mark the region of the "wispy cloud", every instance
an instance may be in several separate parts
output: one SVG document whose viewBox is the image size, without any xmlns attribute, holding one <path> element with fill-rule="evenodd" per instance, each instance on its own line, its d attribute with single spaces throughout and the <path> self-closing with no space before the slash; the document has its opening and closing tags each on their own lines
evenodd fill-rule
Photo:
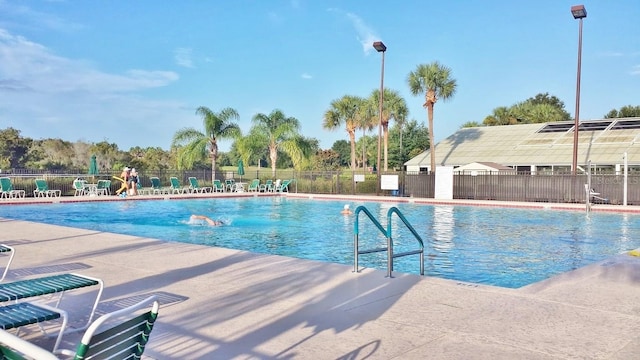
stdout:
<svg viewBox="0 0 640 360">
<path fill-rule="evenodd" d="M 133 128 L 146 129 L 155 128 L 147 125 L 150 121 L 171 123 L 179 119 L 188 119 L 194 116 L 191 111 L 185 112 L 183 103 L 171 99 L 151 100 L 143 96 L 143 91 L 153 88 L 164 87 L 178 80 L 176 72 L 144 69 L 131 69 L 122 73 L 110 73 L 99 70 L 94 64 L 87 60 L 67 58 L 56 54 L 48 48 L 23 37 L 17 36 L 6 30 L 0 28 L 0 124 L 25 129 L 25 136 L 30 136 L 29 132 L 47 127 L 49 136 L 72 141 L 81 138 L 98 142 L 104 137 L 111 137 L 126 145 L 142 145 L 154 143 L 150 139 L 165 139 L 164 143 L 169 144 L 171 134 L 165 134 L 154 129 L 145 132 L 144 139 L 124 134 L 116 124 L 127 124 Z M 78 123 L 90 123 L 91 126 L 76 127 Z M 73 133 L 69 133 L 69 129 L 74 129 Z"/>
<path fill-rule="evenodd" d="M 22 4 L 18 5 L 4 0 L 0 0 L 0 13 L 4 15 L 0 20 L 0 27 L 20 29 L 31 28 L 42 28 L 65 32 L 81 30 L 85 27 L 80 24 L 68 21 L 55 15 L 35 10 Z"/>
<path fill-rule="evenodd" d="M 86 61 L 66 58 L 58 56 L 42 45 L 32 42 L 20 36 L 15 36 L 5 30 L 0 29 L 0 79 L 11 82 L 11 88 L 26 89 L 44 93 L 84 91 L 109 93 L 110 92 L 124 92 L 164 86 L 178 79 L 178 74 L 168 71 L 155 71 L 132 69 L 123 74 L 113 74 L 100 71 L 96 69 Z"/>
<path fill-rule="evenodd" d="M 174 50 L 174 58 L 176 62 L 177 65 L 188 68 L 194 68 L 193 62 L 192 59 L 192 49 L 190 48 L 178 48 Z"/>
<path fill-rule="evenodd" d="M 634 66 L 633 66 L 631 71 L 630 74 L 633 75 L 640 75 L 640 65 L 636 65 Z"/>
<path fill-rule="evenodd" d="M 356 14 L 349 12 L 345 12 L 339 9 L 335 8 L 331 8 L 327 11 L 338 13 L 344 15 L 350 21 L 356 32 L 356 39 L 361 43 L 364 53 L 367 54 L 371 53 L 374 49 L 372 47 L 373 42 L 381 40 L 381 38 L 376 34 L 375 30 L 364 21 L 361 17 Z"/>
<path fill-rule="evenodd" d="M 313 77 L 313 76 L 307 73 L 303 73 L 301 76 L 302 79 L 312 79 Z"/>
<path fill-rule="evenodd" d="M 607 51 L 608 52 L 603 52 L 599 54 L 602 57 L 621 57 L 625 55 L 625 54 L 621 52 Z"/>
</svg>

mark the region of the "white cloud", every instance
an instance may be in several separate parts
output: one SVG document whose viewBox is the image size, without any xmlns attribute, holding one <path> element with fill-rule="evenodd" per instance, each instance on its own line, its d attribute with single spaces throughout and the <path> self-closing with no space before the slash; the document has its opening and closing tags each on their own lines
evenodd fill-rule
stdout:
<svg viewBox="0 0 640 360">
<path fill-rule="evenodd" d="M 188 68 L 194 68 L 193 62 L 192 59 L 192 49 L 190 48 L 178 48 L 174 50 L 174 58 L 176 62 L 177 65 Z"/>
<path fill-rule="evenodd" d="M 4 15 L 0 22 L 0 27 L 23 28 L 43 28 L 61 31 L 75 31 L 83 29 L 85 27 L 77 23 L 70 22 L 57 16 L 47 13 L 36 11 L 22 4 L 18 5 L 6 1 L 0 0 L 0 13 Z"/>
<path fill-rule="evenodd" d="M 303 73 L 301 76 L 301 78 L 306 79 L 312 79 L 313 77 L 313 76 L 307 73 Z"/>
<path fill-rule="evenodd" d="M 178 80 L 179 76 L 175 72 L 158 70 L 132 69 L 119 74 L 104 72 L 88 61 L 63 57 L 55 54 L 48 48 L 23 37 L 14 35 L 6 30 L 0 28 L 0 119 L 0 128 L 13 127 L 21 130 L 23 135 L 36 139 L 53 137 L 71 141 L 82 139 L 96 142 L 108 139 L 124 149 L 134 146 L 159 146 L 169 148 L 173 129 L 183 126 L 196 119 L 194 111 L 181 101 L 169 99 L 152 100 L 143 96 L 145 90 L 167 86 Z M 169 126 L 157 126 L 165 123 Z"/>
<path fill-rule="evenodd" d="M 352 24 L 356 30 L 357 34 L 357 38 L 363 46 L 363 51 L 367 54 L 374 50 L 372 46 L 373 42 L 380 40 L 380 39 L 370 27 L 358 16 L 352 13 L 347 13 L 347 17 L 351 20 Z"/>
<path fill-rule="evenodd" d="M 372 46 L 373 42 L 381 40 L 374 30 L 358 15 L 350 12 L 345 12 L 339 9 L 335 8 L 329 8 L 328 11 L 342 14 L 347 17 L 356 31 L 356 37 L 357 41 L 361 43 L 364 53 L 367 54 L 371 53 L 374 50 Z"/>
<path fill-rule="evenodd" d="M 72 92 L 83 91 L 103 93 L 133 91 L 164 86 L 178 79 L 178 75 L 174 72 L 164 71 L 152 71 L 132 69 L 123 75 L 106 73 L 95 69 L 86 61 L 66 58 L 55 55 L 42 45 L 34 43 L 20 36 L 15 36 L 0 28 L 0 89 L 20 89 L 46 93 Z M 1 86 L 10 84 L 6 87 Z"/>
<path fill-rule="evenodd" d="M 633 66 L 631 71 L 631 75 L 640 75 L 640 65 L 637 65 Z"/>
</svg>

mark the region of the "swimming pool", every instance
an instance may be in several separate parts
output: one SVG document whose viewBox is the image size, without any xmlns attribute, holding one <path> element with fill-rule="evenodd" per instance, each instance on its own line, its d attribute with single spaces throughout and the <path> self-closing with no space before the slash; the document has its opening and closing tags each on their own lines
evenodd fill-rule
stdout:
<svg viewBox="0 0 640 360">
<path fill-rule="evenodd" d="M 537 210 L 464 206 L 438 206 L 404 203 L 349 202 L 352 209 L 363 204 L 385 227 L 387 210 L 395 205 L 425 240 L 425 274 L 455 280 L 513 288 L 519 287 L 590 264 L 621 252 L 640 247 L 640 216 L 632 214 L 591 213 L 551 210 Z M 26 220 L 86 229 L 243 250 L 353 265 L 353 217 L 339 214 L 346 201 L 295 199 L 283 197 L 252 197 L 180 200 L 89 202 L 37 205 L 0 206 L 0 217 Z M 378 247 L 385 241 L 376 228 L 361 213 L 359 238 L 362 248 Z M 392 221 L 395 252 L 417 249 L 417 241 L 394 217 Z M 395 272 L 419 273 L 418 255 L 395 259 L 394 267 Z M 386 269 L 386 252 L 359 256 L 360 266 Z M 224 221 L 225 225 L 216 228 L 188 222 L 190 214 L 201 214 Z"/>
</svg>

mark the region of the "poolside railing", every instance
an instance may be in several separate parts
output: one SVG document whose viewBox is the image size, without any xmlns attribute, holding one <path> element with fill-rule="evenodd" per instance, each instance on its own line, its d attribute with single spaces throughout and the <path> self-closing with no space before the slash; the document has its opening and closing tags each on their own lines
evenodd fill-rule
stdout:
<svg viewBox="0 0 640 360">
<path fill-rule="evenodd" d="M 387 277 L 392 278 L 394 259 L 401 257 L 412 255 L 419 255 L 420 269 L 420 275 L 424 275 L 424 243 L 421 237 L 400 211 L 395 207 L 391 207 L 387 212 L 387 226 L 386 230 L 365 206 L 358 206 L 355 211 L 354 232 L 354 268 L 353 272 L 359 272 L 359 255 L 369 254 L 387 251 Z M 367 217 L 386 238 L 386 247 L 381 247 L 362 250 L 359 249 L 359 215 L 362 211 Z M 394 254 L 392 228 L 392 215 L 395 214 L 415 237 L 419 244 L 419 249 L 402 252 Z"/>
</svg>

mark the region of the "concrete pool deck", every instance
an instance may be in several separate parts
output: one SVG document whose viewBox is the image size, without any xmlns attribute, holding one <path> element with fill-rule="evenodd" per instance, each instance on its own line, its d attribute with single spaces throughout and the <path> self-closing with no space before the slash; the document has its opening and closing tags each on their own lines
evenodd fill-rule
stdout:
<svg viewBox="0 0 640 360">
<path fill-rule="evenodd" d="M 640 258 L 624 254 L 520 289 L 509 289 L 396 273 L 394 278 L 385 278 L 386 271 L 366 269 L 357 274 L 348 266 L 165 241 L 28 222 L 0 219 L 0 242 L 16 247 L 16 254 L 8 280 L 45 275 L 60 271 L 80 273 L 104 279 L 105 291 L 98 310 L 102 313 L 116 309 L 120 304 L 154 294 L 161 300 L 160 316 L 145 354 L 150 359 L 556 359 L 627 359 L 640 357 Z M 89 293 L 65 294 L 72 319 L 86 313 Z M 22 335 L 37 343 L 51 343 L 38 332 L 27 330 Z M 65 342 L 78 340 L 73 336 L 65 336 Z M 499 206 L 498 202 L 490 202 L 486 206 Z M 626 207 L 628 211 L 637 212 L 638 208 Z"/>
</svg>

